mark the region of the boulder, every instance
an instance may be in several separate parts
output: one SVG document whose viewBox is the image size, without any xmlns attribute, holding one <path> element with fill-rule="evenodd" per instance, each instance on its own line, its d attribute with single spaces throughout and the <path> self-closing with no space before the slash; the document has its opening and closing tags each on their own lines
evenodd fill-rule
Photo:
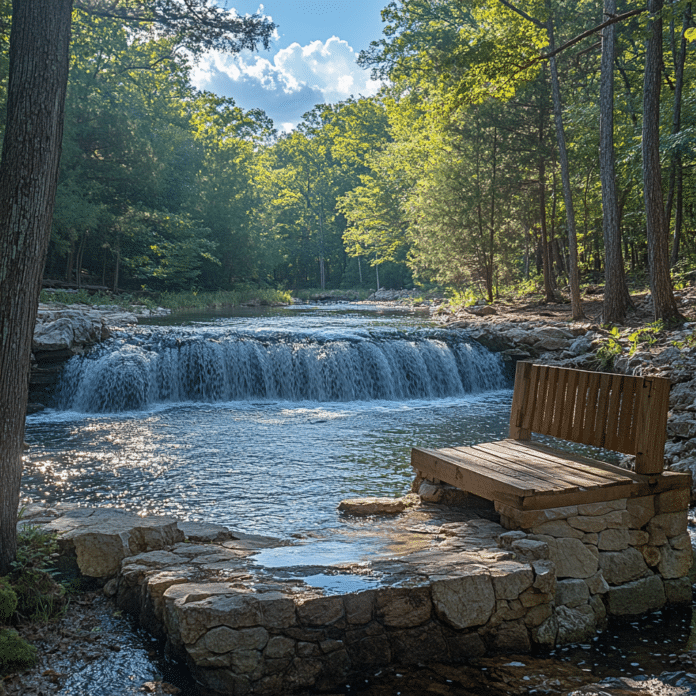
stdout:
<svg viewBox="0 0 696 696">
<path fill-rule="evenodd" d="M 661 608 L 666 603 L 666 596 L 662 579 L 656 575 L 652 575 L 617 587 L 611 587 L 606 595 L 608 604 L 608 612 L 613 615 L 638 615 Z"/>
<path fill-rule="evenodd" d="M 150 551 L 161 549 L 183 540 L 184 536 L 177 526 L 177 520 L 169 517 L 152 517 L 144 518 L 118 510 L 109 509 L 79 508 L 45 525 L 45 531 L 58 533 L 61 548 L 75 554 L 80 572 L 88 577 L 109 578 L 116 575 L 124 558 Z"/>
<path fill-rule="evenodd" d="M 489 572 L 485 567 L 472 565 L 465 568 L 461 576 L 433 582 L 432 587 L 432 599 L 437 614 L 447 623 L 456 629 L 461 629 L 473 626 L 480 626 L 486 623 L 492 615 L 496 602 L 495 593 Z"/>
</svg>

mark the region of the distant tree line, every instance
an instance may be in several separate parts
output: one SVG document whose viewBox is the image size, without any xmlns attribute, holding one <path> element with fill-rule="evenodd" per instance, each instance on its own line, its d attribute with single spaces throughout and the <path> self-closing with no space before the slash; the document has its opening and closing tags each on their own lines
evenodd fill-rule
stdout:
<svg viewBox="0 0 696 696">
<path fill-rule="evenodd" d="M 67 282 L 133 290 L 227 289 L 244 282 L 289 288 L 387 285 L 438 284 L 473 292 L 490 300 L 511 288 L 540 286 L 547 301 L 555 301 L 567 286 L 577 316 L 579 283 L 604 283 L 606 270 L 605 320 L 620 321 L 631 308 L 626 279 L 652 283 L 658 318 L 677 318 L 671 283 L 696 266 L 694 227 L 694 68 L 688 36 L 692 21 L 691 1 L 631 3 L 617 9 L 615 0 L 568 3 L 551 0 L 444 0 L 400 0 L 384 8 L 385 34 L 359 60 L 386 84 L 378 96 L 316 106 L 293 132 L 279 134 L 262 110 L 243 111 L 233 101 L 194 89 L 190 80 L 192 55 L 169 33 L 133 32 L 123 12 L 74 10 L 62 161 L 45 276 Z M 3 46 L 0 69 L 7 69 L 7 43 Z"/>
</svg>

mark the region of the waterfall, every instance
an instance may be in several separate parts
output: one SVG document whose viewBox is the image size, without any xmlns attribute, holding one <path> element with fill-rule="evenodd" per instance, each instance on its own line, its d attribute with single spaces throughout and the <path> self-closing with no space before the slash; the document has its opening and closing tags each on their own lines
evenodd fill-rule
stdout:
<svg viewBox="0 0 696 696">
<path fill-rule="evenodd" d="M 453 397 L 506 387 L 501 358 L 456 331 L 426 329 L 409 332 L 393 330 L 370 330 L 347 332 L 300 332 L 212 330 L 178 328 L 141 328 L 121 333 L 85 355 L 73 358 L 65 367 L 60 388 L 59 400 L 61 409 L 96 413 L 144 409 L 153 404 L 184 402 L 264 401 L 273 400 L 329 402 L 430 399 Z"/>
</svg>

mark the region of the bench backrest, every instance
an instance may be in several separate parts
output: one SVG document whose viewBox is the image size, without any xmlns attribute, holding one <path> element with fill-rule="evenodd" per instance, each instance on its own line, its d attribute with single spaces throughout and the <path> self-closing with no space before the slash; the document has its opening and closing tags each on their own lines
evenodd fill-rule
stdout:
<svg viewBox="0 0 696 696">
<path fill-rule="evenodd" d="M 529 440 L 532 432 L 634 455 L 636 459 L 636 473 L 648 475 L 661 474 L 664 464 L 664 449 L 671 382 L 666 378 L 632 376 L 593 372 L 518 362 L 515 381 L 510 427 L 510 439 Z"/>
</svg>

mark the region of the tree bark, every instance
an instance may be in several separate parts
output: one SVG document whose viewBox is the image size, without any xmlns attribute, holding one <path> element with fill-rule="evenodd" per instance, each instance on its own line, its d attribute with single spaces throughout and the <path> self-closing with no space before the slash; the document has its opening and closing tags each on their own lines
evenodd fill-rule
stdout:
<svg viewBox="0 0 696 696">
<path fill-rule="evenodd" d="M 627 310 L 632 305 L 626 281 L 621 248 L 621 239 L 618 201 L 616 188 L 613 125 L 614 95 L 614 75 L 615 43 L 616 25 L 610 25 L 603 30 L 602 42 L 600 93 L 600 172 L 602 196 L 603 229 L 605 252 L 605 286 L 603 308 L 603 322 L 624 324 Z M 604 17 L 613 17 L 616 13 L 616 0 L 604 0 Z"/>
<path fill-rule="evenodd" d="M 642 157 L 644 198 L 645 205 L 651 293 L 654 307 L 654 319 L 673 324 L 684 320 L 678 310 L 672 287 L 669 262 L 669 230 L 664 209 L 660 155 L 659 147 L 660 143 L 659 120 L 663 53 L 662 36 L 663 21 L 662 16 L 663 0 L 648 0 L 647 5 L 649 13 L 643 91 Z"/>
<path fill-rule="evenodd" d="M 556 302 L 555 283 L 550 252 L 550 246 L 548 242 L 546 211 L 546 184 L 545 161 L 541 156 L 538 163 L 539 179 L 539 208 L 543 270 L 545 298 L 545 302 Z"/>
<path fill-rule="evenodd" d="M 11 30 L 7 117 L 0 169 L 0 320 L 0 393 L 0 575 L 8 572 L 16 553 L 16 525 L 19 496 L 32 336 L 36 319 L 43 267 L 50 235 L 61 148 L 64 106 L 68 74 L 72 0 L 14 0 Z"/>
<path fill-rule="evenodd" d="M 680 152 L 674 152 L 671 157 L 669 188 L 666 217 L 668 226 L 671 219 L 671 213 L 676 194 L 676 207 L 672 247 L 670 262 L 671 266 L 675 266 L 679 259 L 680 244 L 683 219 L 683 166 Z M 681 129 L 681 113 L 684 79 L 684 73 L 687 45 L 685 33 L 691 23 L 692 15 L 692 8 L 690 3 L 684 11 L 681 35 L 679 45 L 679 53 L 674 55 L 675 75 L 675 82 L 672 127 L 672 134 L 678 134 Z"/>
<path fill-rule="evenodd" d="M 569 279 L 572 320 L 580 320 L 584 318 L 580 296 L 578 264 L 577 238 L 568 160 L 562 117 L 562 110 L 559 81 L 555 56 L 552 56 L 549 60 L 552 88 L 552 100 L 558 145 L 561 174 L 566 214 L 569 249 L 569 267 L 568 271 Z M 550 52 L 554 51 L 553 19 L 548 22 L 548 32 L 551 45 Z"/>
</svg>

